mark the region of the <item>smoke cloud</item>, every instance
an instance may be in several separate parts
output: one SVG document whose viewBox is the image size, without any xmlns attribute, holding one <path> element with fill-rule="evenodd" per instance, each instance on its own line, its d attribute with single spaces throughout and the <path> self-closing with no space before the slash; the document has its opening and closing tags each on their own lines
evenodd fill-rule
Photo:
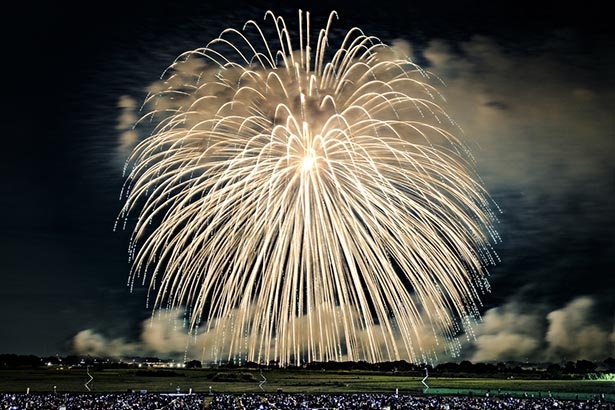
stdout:
<svg viewBox="0 0 615 410">
<path fill-rule="evenodd" d="M 608 327 L 595 317 L 599 315 L 595 300 L 588 296 L 581 296 L 573 299 L 561 308 L 549 311 L 542 306 L 532 306 L 526 303 L 511 302 L 499 307 L 488 310 L 481 321 L 474 329 L 475 339 L 465 346 L 471 354 L 468 358 L 472 361 L 481 362 L 485 361 L 528 360 L 539 361 L 550 360 L 554 362 L 565 360 L 601 360 L 611 355 L 615 346 L 615 331 L 610 333 Z"/>
<path fill-rule="evenodd" d="M 176 309 L 172 310 L 161 310 L 141 324 L 141 332 L 138 341 L 128 341 L 124 338 L 109 338 L 91 329 L 82 330 L 72 339 L 72 349 L 79 354 L 103 357 L 113 357 L 117 358 L 135 356 L 158 355 L 167 358 L 180 358 L 184 356 L 209 360 L 215 359 L 205 354 L 205 346 L 211 345 L 211 334 L 192 334 L 186 330 L 185 313 L 183 309 Z"/>
<path fill-rule="evenodd" d="M 138 133 L 133 128 L 137 120 L 137 102 L 132 97 L 124 95 L 119 98 L 118 103 L 118 108 L 120 108 L 120 114 L 118 118 L 116 128 L 120 133 L 118 151 L 123 160 L 128 156 L 138 141 Z"/>
<path fill-rule="evenodd" d="M 467 139 L 473 146 L 479 168 L 488 185 L 505 185 L 518 187 L 528 192 L 574 189 L 574 182 L 582 180 L 606 181 L 614 154 L 614 150 L 604 150 L 605 146 L 613 147 L 612 136 L 608 130 L 612 128 L 613 92 L 595 81 L 596 71 L 602 68 L 596 64 L 582 64 L 572 52 L 568 60 L 560 58 L 562 45 L 557 38 L 542 46 L 542 51 L 524 54 L 507 52 L 491 38 L 477 36 L 459 44 L 438 40 L 432 40 L 422 54 L 429 64 L 428 69 L 438 75 L 446 84 L 441 90 L 447 100 L 446 109 L 462 128 Z"/>
<path fill-rule="evenodd" d="M 158 310 L 153 316 L 142 323 L 139 338 L 135 341 L 128 341 L 124 338 L 108 338 L 92 329 L 84 330 L 75 335 L 72 341 L 72 349 L 78 354 L 105 357 L 156 356 L 175 359 L 192 358 L 207 362 L 225 361 L 229 359 L 230 343 L 234 343 L 231 336 L 236 318 L 234 311 L 229 317 L 203 324 L 200 329 L 190 332 L 186 312 L 182 309 Z M 408 342 L 412 343 L 413 348 L 424 352 L 422 357 L 425 362 L 433 362 L 438 355 L 445 357 L 451 356 L 450 346 L 435 337 L 430 326 L 425 326 L 417 330 Z M 360 356 L 362 351 L 372 345 L 375 349 L 385 352 L 392 347 L 382 336 L 385 332 L 377 325 L 358 333 L 354 354 Z M 297 319 L 303 324 L 300 328 L 302 332 L 297 333 L 294 340 L 300 352 L 305 353 L 312 337 L 326 337 L 313 323 L 311 329 L 307 317 Z M 239 356 L 246 356 L 247 348 L 258 335 L 250 334 L 242 338 L 245 349 L 238 349 Z M 336 321 L 340 314 L 338 310 L 322 316 L 324 320 Z M 262 345 L 262 349 L 274 349 L 276 342 L 275 337 L 268 345 Z M 312 357 L 310 360 L 325 361 L 325 357 Z M 401 352 L 402 359 L 409 360 L 410 356 Z M 342 332 L 343 324 L 338 321 L 338 331 Z M 397 344 L 402 346 L 404 342 L 400 339 Z M 390 358 L 383 356 L 382 361 Z M 349 360 L 346 355 L 343 360 Z M 305 356 L 302 360 L 309 360 Z"/>
<path fill-rule="evenodd" d="M 141 345 L 137 343 L 128 343 L 124 338 L 109 339 L 101 335 L 90 329 L 86 329 L 79 332 L 72 340 L 72 346 L 75 351 L 80 354 L 101 357 L 121 357 L 125 356 L 138 355 L 141 349 Z"/>
<path fill-rule="evenodd" d="M 475 362 L 517 361 L 572 360 L 601 360 L 607 357 L 615 345 L 615 328 L 611 333 L 606 327 L 598 325 L 591 319 L 595 313 L 595 301 L 590 297 L 584 296 L 576 298 L 560 308 L 549 312 L 542 307 L 523 305 L 513 302 L 488 310 L 480 321 L 456 340 L 448 341 L 441 335 L 435 335 L 429 325 L 417 330 L 412 338 L 413 346 L 425 352 L 420 356 L 424 362 L 436 363 L 465 359 Z M 106 357 L 118 357 L 156 355 L 167 358 L 192 358 L 207 362 L 227 361 L 229 357 L 228 350 L 229 336 L 234 320 L 233 316 L 204 325 L 194 332 L 189 332 L 186 312 L 182 309 L 160 310 L 142 323 L 138 341 L 128 341 L 124 338 L 107 338 L 91 329 L 84 330 L 75 335 L 72 342 L 73 350 L 79 354 Z M 387 351 L 385 340 L 377 336 L 382 333 L 377 325 L 359 334 L 357 349 L 363 349 L 375 342 L 375 348 Z M 298 334 L 296 342 L 304 351 L 310 338 L 306 319 L 305 334 Z M 246 347 L 255 335 L 246 335 Z M 313 328 L 311 334 L 318 338 L 318 328 Z M 458 350 L 450 347 L 457 345 L 462 346 L 461 355 Z M 331 312 L 330 320 L 335 320 L 336 312 Z M 402 351 L 401 359 L 410 360 Z M 403 345 L 401 338 L 397 344 Z M 275 339 L 269 347 L 273 348 Z M 245 348 L 240 354 L 246 354 Z"/>
<path fill-rule="evenodd" d="M 594 302 L 590 297 L 580 297 L 575 299 L 562 308 L 551 312 L 547 316 L 549 326 L 545 339 L 549 343 L 548 352 L 552 359 L 603 359 L 608 351 L 610 337 L 612 343 L 613 335 L 609 336 L 608 331 L 592 321 Z"/>
<path fill-rule="evenodd" d="M 471 347 L 475 349 L 470 360 L 476 362 L 527 359 L 534 356 L 541 343 L 543 328 L 539 314 L 524 312 L 518 304 L 510 303 L 499 307 L 488 310 L 474 330 L 476 338 Z"/>
</svg>

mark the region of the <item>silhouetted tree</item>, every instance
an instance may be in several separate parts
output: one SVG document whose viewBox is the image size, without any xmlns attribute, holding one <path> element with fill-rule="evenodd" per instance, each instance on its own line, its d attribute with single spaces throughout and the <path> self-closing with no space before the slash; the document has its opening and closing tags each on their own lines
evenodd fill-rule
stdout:
<svg viewBox="0 0 615 410">
<path fill-rule="evenodd" d="M 187 369 L 202 368 L 202 364 L 201 361 L 197 360 L 192 360 L 185 363 L 185 366 Z"/>
<path fill-rule="evenodd" d="M 77 365 L 81 363 L 81 358 L 78 356 L 74 355 L 70 355 L 68 356 L 67 356 L 63 359 L 63 363 L 69 366 L 72 366 Z"/>
<path fill-rule="evenodd" d="M 571 361 L 567 361 L 564 366 L 563 371 L 565 373 L 574 373 L 576 370 L 575 363 Z"/>
<path fill-rule="evenodd" d="M 244 367 L 249 368 L 256 369 L 260 368 L 260 365 L 258 363 L 251 361 L 247 361 L 244 363 Z"/>
<path fill-rule="evenodd" d="M 492 364 L 486 363 L 477 363 L 473 365 L 473 372 L 476 374 L 491 374 L 496 372 L 496 366 Z"/>
<path fill-rule="evenodd" d="M 590 361 L 586 360 L 578 360 L 576 363 L 575 367 L 577 372 L 580 373 L 587 373 L 592 372 L 597 368 L 596 364 Z"/>
<path fill-rule="evenodd" d="M 558 377 L 561 375 L 562 371 L 562 369 L 560 365 L 556 364 L 550 364 L 547 368 L 546 370 L 548 374 L 552 377 Z"/>
<path fill-rule="evenodd" d="M 474 365 L 469 361 L 465 360 L 459 363 L 459 371 L 465 373 L 473 373 L 474 369 Z"/>
<path fill-rule="evenodd" d="M 42 365 L 42 361 L 39 357 L 32 355 L 1 354 L 0 357 L 0 367 L 8 368 L 27 367 L 35 368 Z"/>
<path fill-rule="evenodd" d="M 510 371 L 509 367 L 504 363 L 502 362 L 498 362 L 496 366 L 497 372 L 500 373 L 506 373 Z"/>
<path fill-rule="evenodd" d="M 455 373 L 459 372 L 459 364 L 452 362 L 445 362 L 447 363 L 443 363 L 436 366 L 435 371 L 443 373 Z"/>
</svg>

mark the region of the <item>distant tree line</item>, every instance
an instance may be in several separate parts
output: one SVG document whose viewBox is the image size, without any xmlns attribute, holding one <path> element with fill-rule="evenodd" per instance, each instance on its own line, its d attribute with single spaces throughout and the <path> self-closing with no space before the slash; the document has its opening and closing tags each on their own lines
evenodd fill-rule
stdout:
<svg viewBox="0 0 615 410">
<path fill-rule="evenodd" d="M 276 361 L 271 361 L 267 364 L 260 364 L 248 361 L 240 365 L 230 362 L 223 364 L 203 366 L 200 360 L 192 360 L 182 363 L 186 369 L 198 369 L 203 367 L 263 369 L 276 369 L 282 367 L 287 369 L 333 371 L 367 371 L 392 373 L 400 373 L 417 376 L 424 375 L 427 369 L 430 376 L 438 377 L 461 377 L 465 376 L 506 377 L 513 378 L 519 376 L 526 377 L 555 378 L 570 378 L 595 373 L 615 373 L 615 358 L 608 358 L 602 361 L 590 361 L 586 360 L 568 361 L 560 363 L 534 364 L 518 362 L 475 363 L 465 360 L 458 363 L 454 362 L 442 363 L 434 366 L 429 364 L 414 364 L 403 360 L 372 363 L 364 361 L 341 361 L 311 362 L 301 366 L 282 366 Z M 96 369 L 115 368 L 129 368 L 140 367 L 139 364 L 164 364 L 171 361 L 152 357 L 140 357 L 121 360 L 72 355 L 62 357 L 56 356 L 40 357 L 32 355 L 0 354 L 0 369 L 35 368 L 47 366 L 92 366 Z"/>
<path fill-rule="evenodd" d="M 29 368 L 36 368 L 48 366 L 64 366 L 68 367 L 81 366 L 85 366 L 123 368 L 128 368 L 140 363 L 159 363 L 163 364 L 171 361 L 152 357 L 142 357 L 119 360 L 113 358 L 85 356 L 71 355 L 61 357 L 59 356 L 47 356 L 41 357 L 33 355 L 0 354 L 0 369 Z"/>
<path fill-rule="evenodd" d="M 615 358 L 608 358 L 603 361 L 594 362 L 586 360 L 568 361 L 561 364 L 549 363 L 538 363 L 534 364 L 518 362 L 475 363 L 465 360 L 458 363 L 454 362 L 448 362 L 435 365 L 409 363 L 403 360 L 372 363 L 361 361 L 345 361 L 311 362 L 301 367 L 291 366 L 284 366 L 289 368 L 330 371 L 357 371 L 394 372 L 417 376 L 422 375 L 427 371 L 429 375 L 437 377 L 477 376 L 494 377 L 509 377 L 514 378 L 515 376 L 549 378 L 564 378 L 598 372 L 615 373 Z M 253 368 L 263 368 L 272 369 L 281 367 L 278 362 L 273 361 L 266 365 L 259 364 L 252 362 L 246 362 L 242 367 Z M 226 367 L 237 367 L 232 364 Z"/>
<path fill-rule="evenodd" d="M 416 364 L 407 362 L 403 360 L 372 363 L 361 361 L 345 361 L 311 362 L 301 367 L 291 366 L 284 366 L 284 368 L 331 371 L 359 371 L 394 372 L 416 375 L 424 375 L 426 370 L 431 376 L 448 377 L 462 376 L 466 375 L 496 377 L 513 377 L 517 375 L 526 377 L 534 375 L 542 378 L 569 377 L 602 371 L 610 373 L 615 372 L 615 359 L 609 357 L 603 361 L 594 362 L 586 360 L 568 361 L 561 364 L 548 363 L 544 364 L 534 364 L 518 362 L 475 363 L 465 360 L 459 363 L 453 362 L 442 363 L 434 366 L 429 364 Z M 254 368 L 263 368 L 272 369 L 281 367 L 278 362 L 273 361 L 266 365 L 251 362 L 247 362 L 241 367 Z M 225 367 L 237 367 L 236 365 L 230 364 Z"/>
</svg>

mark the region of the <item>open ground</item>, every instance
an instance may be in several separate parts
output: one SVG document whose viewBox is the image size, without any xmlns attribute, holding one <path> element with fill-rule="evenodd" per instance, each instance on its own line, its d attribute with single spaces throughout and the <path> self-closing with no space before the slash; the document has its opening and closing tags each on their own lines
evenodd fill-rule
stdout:
<svg viewBox="0 0 615 410">
<path fill-rule="evenodd" d="M 0 370 L 0 392 L 25 393 L 43 393 L 56 392 L 87 393 L 89 388 L 95 393 L 137 391 L 180 393 L 251 393 L 283 391 L 287 393 L 341 393 L 370 392 L 410 394 L 425 394 L 422 377 L 400 373 L 365 371 L 337 371 L 277 369 L 273 370 L 225 369 L 188 369 L 166 370 L 105 369 L 96 371 L 85 368 L 50 368 L 42 369 Z M 426 380 L 430 388 L 425 393 L 440 394 L 501 394 L 526 395 L 538 397 L 551 394 L 560 398 L 584 398 L 602 394 L 609 401 L 615 401 L 615 385 L 612 381 L 580 380 L 503 379 L 493 378 L 459 377 L 453 378 L 431 377 Z M 86 387 L 90 375 L 94 378 Z"/>
</svg>

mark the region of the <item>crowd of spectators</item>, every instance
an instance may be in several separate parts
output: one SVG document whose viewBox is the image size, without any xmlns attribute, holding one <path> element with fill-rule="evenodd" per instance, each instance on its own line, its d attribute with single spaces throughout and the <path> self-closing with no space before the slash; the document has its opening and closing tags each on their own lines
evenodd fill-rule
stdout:
<svg viewBox="0 0 615 410">
<path fill-rule="evenodd" d="M 374 410 L 430 409 L 447 410 L 457 409 L 480 410 L 505 410 L 509 409 L 534 410 L 552 409 L 579 410 L 595 409 L 606 410 L 615 410 L 615 403 L 606 403 L 598 397 L 592 400 L 582 401 L 565 401 L 552 398 L 535 398 L 493 397 L 443 396 L 428 395 L 421 396 L 369 393 L 359 394 L 247 394 L 241 395 L 219 394 L 215 396 L 208 408 L 212 410 L 225 410 L 229 409 L 248 410 L 292 409 L 311 410 Z"/>
<path fill-rule="evenodd" d="M 170 410 L 274 410 L 291 409 L 310 410 L 343 410 L 347 409 L 360 410 L 397 410 L 406 409 L 445 410 L 459 409 L 478 410 L 543 410 L 550 409 L 561 410 L 615 410 L 615 403 L 605 401 L 600 396 L 589 400 L 562 400 L 551 397 L 533 398 L 502 396 L 485 397 L 428 395 L 422 396 L 371 393 L 353 394 L 245 394 L 238 395 L 228 394 L 205 395 L 201 394 L 178 395 L 126 393 L 127 394 L 0 394 L 0 410 L 21 410 L 25 409 L 48 410 Z"/>
<path fill-rule="evenodd" d="M 0 394 L 0 410 L 126 410 L 130 409 L 135 410 L 203 410 L 205 405 L 204 395 L 193 394 L 189 395 L 181 395 L 128 393 L 122 394 L 112 393 L 114 394 Z"/>
</svg>

